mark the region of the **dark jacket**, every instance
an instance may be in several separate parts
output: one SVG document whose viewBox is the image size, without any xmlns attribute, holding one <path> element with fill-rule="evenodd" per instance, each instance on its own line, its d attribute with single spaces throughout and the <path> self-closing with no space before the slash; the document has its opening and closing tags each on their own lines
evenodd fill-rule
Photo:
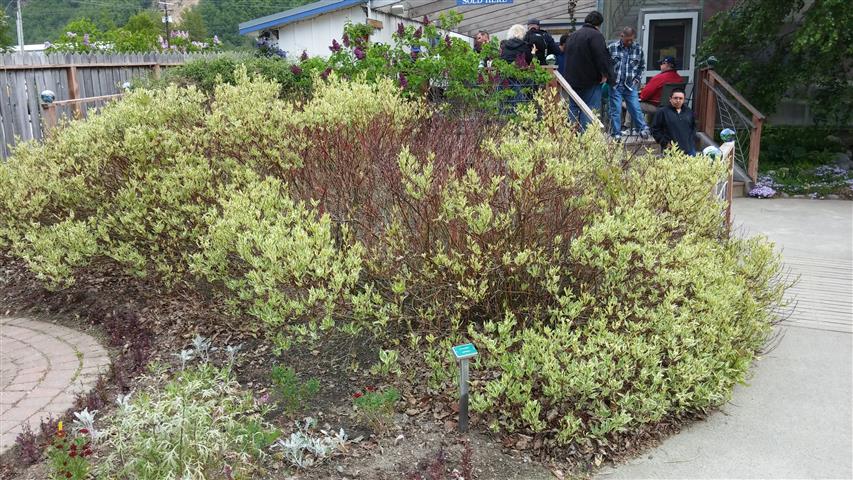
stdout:
<svg viewBox="0 0 853 480">
<path fill-rule="evenodd" d="M 532 61 L 531 45 L 522 40 L 515 38 L 513 38 L 502 42 L 502 48 L 500 56 L 501 59 L 511 63 L 515 62 L 517 57 L 520 55 L 524 55 L 525 59 L 528 64 Z"/>
<path fill-rule="evenodd" d="M 531 29 L 526 34 L 523 40 L 531 46 L 536 46 L 537 51 L 535 56 L 538 58 L 540 65 L 545 65 L 547 54 L 553 54 L 555 55 L 560 52 L 553 38 L 547 31 L 539 29 Z"/>
<path fill-rule="evenodd" d="M 683 151 L 690 155 L 695 155 L 696 151 L 695 145 L 696 125 L 693 113 L 688 107 L 682 106 L 680 114 L 670 104 L 659 109 L 655 114 L 651 127 L 651 132 L 656 141 L 665 149 L 673 142 Z"/>
<path fill-rule="evenodd" d="M 607 82 L 612 85 L 615 81 L 615 76 L 610 55 L 605 42 L 604 36 L 593 26 L 585 23 L 582 28 L 570 35 L 565 45 L 564 52 L 564 69 L 568 83 L 575 89 L 586 89 L 599 84 L 603 75 L 607 77 Z"/>
</svg>

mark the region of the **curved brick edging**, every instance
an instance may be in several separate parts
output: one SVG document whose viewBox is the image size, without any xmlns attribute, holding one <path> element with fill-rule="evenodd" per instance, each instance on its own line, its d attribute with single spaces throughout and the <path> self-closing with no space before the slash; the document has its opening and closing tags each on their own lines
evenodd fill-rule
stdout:
<svg viewBox="0 0 853 480">
<path fill-rule="evenodd" d="M 96 382 L 99 375 L 106 372 L 109 364 L 108 352 L 90 335 L 62 326 L 30 319 L 0 316 L 0 453 L 11 447 L 27 422 L 36 430 L 41 419 L 50 416 L 59 417 L 72 406 L 77 395 L 90 390 Z"/>
</svg>

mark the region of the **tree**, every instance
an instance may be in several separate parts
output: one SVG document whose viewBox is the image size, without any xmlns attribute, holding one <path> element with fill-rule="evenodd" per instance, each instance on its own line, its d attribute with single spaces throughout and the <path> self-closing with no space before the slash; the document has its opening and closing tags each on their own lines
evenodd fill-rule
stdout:
<svg viewBox="0 0 853 480">
<path fill-rule="evenodd" d="M 315 0 L 258 0 L 254 2 L 235 2 L 231 0 L 201 0 L 197 8 L 203 17 L 209 33 L 217 35 L 226 46 L 234 47 L 247 44 L 247 38 L 239 34 L 239 23 L 286 10 L 309 3 Z"/>
<path fill-rule="evenodd" d="M 178 29 L 188 32 L 191 40 L 200 41 L 208 37 L 208 31 L 203 17 L 200 11 L 196 6 L 183 11 Z"/>
<path fill-rule="evenodd" d="M 10 48 L 14 44 L 14 40 L 11 23 L 6 15 L 0 12 L 0 53 Z"/>
<path fill-rule="evenodd" d="M 743 94 L 748 100 L 765 113 L 772 113 L 785 95 L 806 98 L 819 123 L 846 125 L 852 118 L 849 106 L 853 100 L 853 76 L 849 60 L 853 55 L 853 11 L 846 0 L 740 0 L 734 8 L 717 14 L 708 22 L 707 29 L 711 32 L 700 47 L 700 57 L 716 56 L 719 62 L 715 68 Z"/>
<path fill-rule="evenodd" d="M 57 38 L 64 33 L 63 28 L 67 23 L 75 19 L 84 18 L 92 19 L 101 31 L 107 31 L 120 25 L 124 25 L 130 17 L 142 10 L 151 7 L 151 0 L 120 0 L 96 1 L 42 0 L 28 0 L 23 3 L 22 13 L 24 28 L 25 41 L 29 43 L 38 43 Z"/>
</svg>

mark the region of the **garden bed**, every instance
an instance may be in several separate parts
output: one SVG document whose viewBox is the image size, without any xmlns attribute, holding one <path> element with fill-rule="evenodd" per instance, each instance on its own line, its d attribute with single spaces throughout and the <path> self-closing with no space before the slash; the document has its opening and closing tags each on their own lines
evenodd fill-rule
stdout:
<svg viewBox="0 0 853 480">
<path fill-rule="evenodd" d="M 21 308 L 69 304 L 80 316 L 100 325 L 115 353 L 110 389 L 79 405 L 100 405 L 103 431 L 92 452 L 93 467 L 105 475 L 145 478 L 283 478 L 297 471 L 308 479 L 341 476 L 436 478 L 429 469 L 462 472 L 480 467 L 528 479 L 549 469 L 580 475 L 605 462 L 642 448 L 663 433 L 724 403 L 768 338 L 783 291 L 778 257 L 764 240 L 729 237 L 721 216 L 724 206 L 709 193 L 724 173 L 718 164 L 672 152 L 664 156 L 628 154 L 592 130 L 583 135 L 567 124 L 565 106 L 542 94 L 510 120 L 445 111 L 404 95 L 397 80 L 318 80 L 311 100 L 295 103 L 279 99 L 279 86 L 238 69 L 233 85 L 217 84 L 211 97 L 189 87 L 136 91 L 87 120 L 65 126 L 43 145 L 24 144 L 0 170 L 0 240 L 4 265 L 18 279 L 6 285 L 7 301 Z M 471 371 L 472 455 L 453 432 L 457 373 L 449 347 L 469 340 L 481 351 Z M 55 292 L 40 295 L 34 278 Z M 67 436 L 95 435 L 76 426 Z"/>
</svg>

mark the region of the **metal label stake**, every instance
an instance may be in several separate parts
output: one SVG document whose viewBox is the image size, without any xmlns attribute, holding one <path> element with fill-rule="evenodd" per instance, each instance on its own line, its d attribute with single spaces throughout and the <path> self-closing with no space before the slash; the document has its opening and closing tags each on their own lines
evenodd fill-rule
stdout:
<svg viewBox="0 0 853 480">
<path fill-rule="evenodd" d="M 469 359 L 479 354 L 473 344 L 468 343 L 452 347 L 453 353 L 460 367 L 460 377 L 459 381 L 460 389 L 459 412 L 458 428 L 459 432 L 467 432 L 468 428 L 468 407 L 469 393 L 468 389 L 469 379 Z"/>
</svg>

